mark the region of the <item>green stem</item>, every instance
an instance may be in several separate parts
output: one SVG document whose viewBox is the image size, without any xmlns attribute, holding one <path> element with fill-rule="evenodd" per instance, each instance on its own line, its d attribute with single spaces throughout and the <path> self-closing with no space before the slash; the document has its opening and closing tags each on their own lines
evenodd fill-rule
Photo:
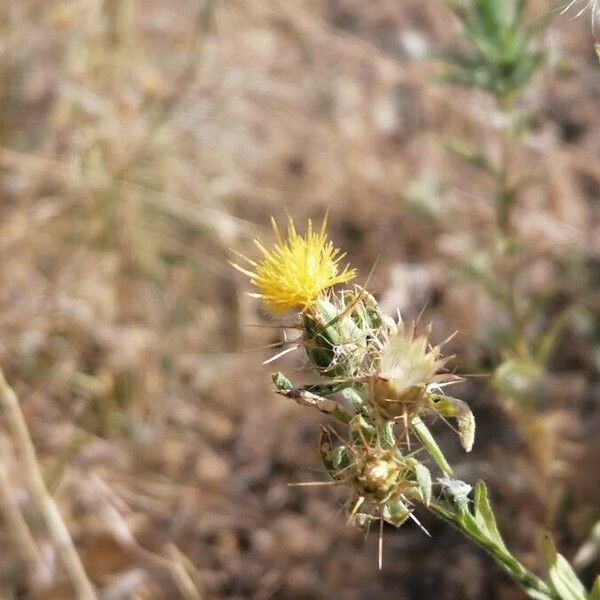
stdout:
<svg viewBox="0 0 600 600">
<path fill-rule="evenodd" d="M 541 578 L 521 564 L 515 557 L 492 540 L 478 527 L 475 521 L 465 509 L 455 509 L 447 504 L 438 500 L 432 500 L 428 508 L 433 513 L 453 526 L 485 550 L 501 567 L 527 594 L 531 598 L 538 600 L 561 600 Z"/>
<path fill-rule="evenodd" d="M 446 477 L 453 477 L 454 473 L 452 468 L 448 462 L 428 428 L 418 415 L 412 419 L 412 424 L 417 435 L 428 451 L 438 466 Z"/>
<path fill-rule="evenodd" d="M 515 338 L 514 345 L 517 355 L 525 359 L 530 357 L 531 353 L 525 336 L 526 318 L 522 311 L 517 297 L 516 284 L 518 269 L 513 257 L 507 255 L 514 242 L 514 233 L 512 223 L 512 213 L 517 201 L 520 186 L 513 182 L 513 174 L 512 145 L 515 141 L 511 123 L 514 117 L 515 99 L 512 95 L 498 97 L 498 102 L 503 115 L 504 125 L 501 142 L 501 161 L 496 171 L 496 185 L 495 204 L 497 225 L 500 233 L 503 253 L 509 260 L 508 269 L 506 276 L 507 300 L 506 305 L 512 325 Z"/>
<path fill-rule="evenodd" d="M 504 131 L 502 132 L 501 147 L 501 162 L 496 171 L 497 175 L 496 208 L 496 216 L 499 229 L 506 239 L 510 238 L 511 232 L 511 214 L 516 198 L 516 191 L 511 188 L 511 168 L 512 164 L 511 155 L 511 145 L 513 141 L 511 133 L 511 122 L 514 117 L 514 102 L 511 97 L 498 99 L 504 122 Z"/>
</svg>

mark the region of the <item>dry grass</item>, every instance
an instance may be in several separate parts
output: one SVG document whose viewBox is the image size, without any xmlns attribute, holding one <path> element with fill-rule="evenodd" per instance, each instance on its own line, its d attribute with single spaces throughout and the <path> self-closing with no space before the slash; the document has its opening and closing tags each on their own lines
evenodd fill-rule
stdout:
<svg viewBox="0 0 600 600">
<path fill-rule="evenodd" d="M 317 419 L 269 392 L 264 351 L 243 352 L 276 341 L 276 331 L 242 326 L 260 321 L 259 307 L 243 295 L 245 283 L 225 264 L 229 245 L 244 248 L 255 233 L 266 235 L 267 216 L 288 210 L 300 221 L 329 209 L 333 236 L 366 273 L 379 256 L 373 284 L 389 309 L 398 305 L 410 319 L 430 299 L 426 314 L 440 340 L 459 328 L 450 350 L 462 356 L 461 371 L 487 370 L 499 357 L 485 348 L 502 318 L 479 289 L 454 279 L 446 261 L 478 252 L 494 221 L 484 197 L 489 185 L 443 151 L 440 141 L 457 138 L 495 150 L 495 116 L 490 101 L 474 92 L 440 87 L 431 80 L 438 66 L 420 55 L 455 40 L 456 28 L 439 1 L 306 0 L 283 3 L 261 0 L 147 1 L 121 0 L 30 0 L 0 5 L 0 364 L 20 398 L 45 480 L 90 578 L 102 598 L 373 598 L 519 598 L 476 550 L 460 545 L 453 533 L 435 525 L 433 544 L 411 528 L 386 534 L 386 569 L 377 573 L 374 538 L 365 543 L 345 525 L 331 490 L 287 488 L 288 481 L 314 478 Z M 462 478 L 493 477 L 494 495 L 515 524 L 506 535 L 535 567 L 536 534 L 549 525 L 570 557 L 599 515 L 600 497 L 593 479 L 600 427 L 598 404 L 598 281 L 600 168 L 597 111 L 600 77 L 587 22 L 562 18 L 553 23 L 546 42 L 561 60 L 538 81 L 524 102 L 535 111 L 535 130 L 514 158 L 539 177 L 519 204 L 519 228 L 529 253 L 520 284 L 526 292 L 558 288 L 558 305 L 578 301 L 588 317 L 569 326 L 552 361 L 546 432 L 535 457 L 526 454 L 506 412 L 480 380 L 467 386 L 480 431 L 473 459 L 461 465 Z M 0 503 L 12 517 L 0 527 L 0 598 L 70 599 L 75 595 L 57 547 L 43 521 L 14 439 L 8 444 L 9 415 L 1 414 Z M 40 561 L 47 572 L 37 579 L 31 569 Z"/>
</svg>

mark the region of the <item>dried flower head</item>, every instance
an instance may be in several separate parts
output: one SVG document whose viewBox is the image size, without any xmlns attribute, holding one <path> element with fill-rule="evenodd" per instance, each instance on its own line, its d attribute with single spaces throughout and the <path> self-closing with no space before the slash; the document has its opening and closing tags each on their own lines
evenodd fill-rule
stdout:
<svg viewBox="0 0 600 600">
<path fill-rule="evenodd" d="M 258 239 L 254 242 L 263 255 L 262 260 L 256 262 L 240 254 L 254 270 L 250 270 L 233 263 L 231 265 L 248 276 L 259 292 L 252 295 L 263 300 L 268 310 L 277 315 L 296 309 L 304 311 L 312 307 L 323 292 L 334 285 L 349 281 L 355 277 L 355 270 L 347 266 L 339 273 L 339 264 L 345 255 L 340 252 L 327 237 L 325 219 L 319 231 L 313 231 L 312 223 L 309 219 L 307 233 L 303 236 L 297 233 L 294 223 L 290 216 L 287 226 L 287 238 L 283 239 L 273 218 L 272 223 L 277 242 L 268 251 Z"/>
<path fill-rule="evenodd" d="M 407 331 L 400 322 L 397 331 L 388 338 L 381 353 L 379 371 L 373 379 L 373 397 L 377 410 L 387 418 L 393 418 L 417 411 L 420 407 L 420 402 L 425 396 L 428 386 L 447 377 L 437 373 L 449 359 L 441 357 L 440 346 L 429 347 L 427 334 L 415 334 L 414 326 Z"/>
<path fill-rule="evenodd" d="M 378 502 L 385 501 L 397 490 L 402 490 L 402 486 L 405 476 L 405 466 L 392 449 L 383 450 L 367 447 L 355 457 L 355 488 L 360 494 Z"/>
</svg>

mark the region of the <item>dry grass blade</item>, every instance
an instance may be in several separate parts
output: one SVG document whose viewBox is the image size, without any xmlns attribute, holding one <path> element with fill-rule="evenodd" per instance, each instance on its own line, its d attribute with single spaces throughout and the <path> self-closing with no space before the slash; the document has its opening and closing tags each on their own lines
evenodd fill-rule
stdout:
<svg viewBox="0 0 600 600">
<path fill-rule="evenodd" d="M 198 582 L 195 582 L 194 579 L 199 579 L 197 572 L 186 556 L 174 545 L 170 544 L 167 550 L 171 560 L 171 574 L 181 594 L 185 600 L 202 600 L 202 595 L 198 587 Z"/>
<path fill-rule="evenodd" d="M 48 571 L 22 512 L 19 506 L 7 470 L 8 458 L 7 441 L 0 438 L 0 509 L 3 515 L 5 524 L 10 533 L 14 543 L 27 567 L 31 579 L 34 584 L 42 581 L 46 581 L 48 577 Z"/>
<path fill-rule="evenodd" d="M 16 394 L 6 381 L 2 370 L 0 368 L 0 403 L 5 413 L 12 436 L 19 449 L 24 472 L 30 486 L 33 499 L 48 528 L 61 560 L 75 589 L 78 600 L 96 600 L 98 596 L 86 573 L 66 525 L 54 500 L 46 487 L 37 459 L 35 449 Z"/>
</svg>

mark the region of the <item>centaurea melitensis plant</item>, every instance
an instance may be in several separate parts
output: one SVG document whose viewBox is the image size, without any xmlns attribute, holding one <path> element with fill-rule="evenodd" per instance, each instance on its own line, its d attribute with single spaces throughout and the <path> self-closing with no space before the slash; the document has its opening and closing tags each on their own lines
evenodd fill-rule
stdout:
<svg viewBox="0 0 600 600">
<path fill-rule="evenodd" d="M 467 404 L 445 393 L 446 387 L 460 378 L 442 370 L 446 361 L 440 347 L 428 344 L 429 330 L 420 331 L 383 313 L 373 295 L 358 285 L 340 290 L 333 288 L 336 284 L 349 283 L 356 273 L 349 266 L 339 271 L 339 264 L 343 257 L 326 237 L 325 223 L 318 234 L 309 223 L 306 236 L 299 235 L 290 218 L 287 239 L 283 238 L 274 224 L 277 241 L 270 250 L 257 241 L 262 257 L 256 261 L 243 257 L 249 267 L 233 266 L 250 277 L 267 309 L 275 315 L 289 314 L 292 318 L 285 325 L 300 331 L 298 339 L 288 341 L 292 348 L 303 348 L 310 366 L 318 376 L 316 383 L 297 387 L 282 373 L 274 373 L 272 378 L 277 392 L 301 405 L 316 408 L 345 426 L 348 430 L 344 437 L 328 426 L 322 427 L 319 450 L 329 480 L 322 483 L 347 487 L 349 491 L 348 510 L 350 521 L 361 529 L 377 523 L 380 529 L 379 564 L 382 560 L 382 531 L 384 522 L 399 527 L 410 519 L 423 528 L 415 514 L 415 507 L 421 506 L 452 525 L 487 551 L 496 561 L 531 597 L 540 600 L 600 600 L 600 578 L 589 595 L 566 560 L 555 551 L 551 541 L 547 541 L 549 576 L 546 581 L 527 569 L 508 550 L 499 532 L 484 481 L 476 482 L 473 500 L 469 496 L 473 486 L 454 478 L 453 470 L 426 424 L 430 414 L 455 421 L 459 441 L 466 452 L 472 451 L 475 431 L 475 419 Z"/>
<path fill-rule="evenodd" d="M 523 158 L 533 127 L 532 113 L 527 110 L 527 95 L 552 56 L 546 49 L 544 33 L 554 12 L 536 12 L 531 0 L 446 0 L 461 27 L 461 43 L 445 55 L 444 80 L 449 83 L 476 89 L 487 94 L 494 109 L 492 146 L 451 141 L 446 147 L 486 179 L 490 188 L 489 203 L 495 217 L 485 236 L 476 241 L 476 233 L 471 240 L 477 249 L 451 261 L 448 269 L 479 284 L 498 317 L 497 325 L 490 327 L 488 322 L 481 328 L 485 345 L 496 364 L 490 381 L 502 400 L 502 405 L 526 444 L 543 489 L 554 490 L 539 498 L 549 523 L 554 504 L 558 446 L 564 446 L 564 436 L 551 433 L 545 413 L 550 406 L 550 362 L 566 326 L 586 311 L 584 304 L 571 290 L 578 287 L 569 265 L 575 263 L 583 264 L 581 255 L 555 254 L 551 260 L 552 267 L 562 274 L 552 285 L 530 286 L 531 265 L 539 263 L 539 252 L 527 237 L 521 212 L 527 188 L 539 187 L 544 191 L 544 172 Z M 593 23 L 598 11 L 598 0 L 570 2 L 564 9 L 578 6 L 591 9 Z"/>
</svg>

